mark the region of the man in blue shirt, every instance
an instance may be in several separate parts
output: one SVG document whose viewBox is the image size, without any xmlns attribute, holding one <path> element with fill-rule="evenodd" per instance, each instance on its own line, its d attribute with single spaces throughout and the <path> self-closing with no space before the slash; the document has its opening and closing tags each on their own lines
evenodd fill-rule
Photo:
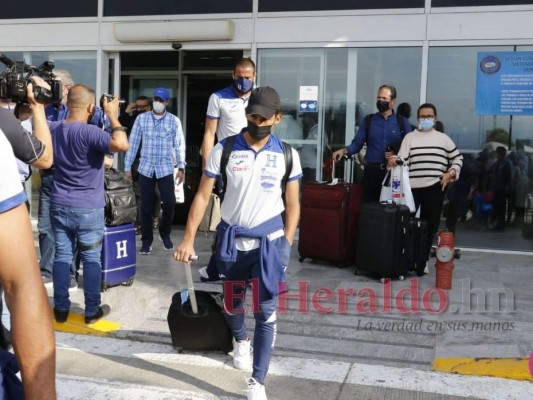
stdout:
<svg viewBox="0 0 533 400">
<path fill-rule="evenodd" d="M 50 199 L 54 175 L 54 165 L 50 168 L 41 170 L 41 185 L 39 189 L 38 226 L 39 234 L 40 264 L 41 274 L 45 287 L 51 288 L 53 284 L 52 279 L 53 266 L 55 251 L 55 242 L 50 217 Z M 46 118 L 49 122 L 62 121 L 68 118 L 69 114 L 69 110 L 67 104 L 67 97 L 70 90 L 75 84 L 71 75 L 67 70 L 54 70 L 56 76 L 62 83 L 62 97 L 61 102 L 54 104 L 49 104 L 45 109 Z M 77 272 L 80 265 L 79 250 L 76 245 L 73 264 L 71 266 L 71 277 L 69 287 L 70 291 L 77 290 Z M 106 124 L 106 131 L 111 132 L 111 128 L 108 121 L 104 121 L 103 113 L 102 109 L 97 106 L 94 113 L 91 117 L 90 124 L 102 128 Z M 113 160 L 112 155 L 105 156 L 105 163 L 106 167 L 111 167 Z"/>
<path fill-rule="evenodd" d="M 150 254 L 153 238 L 152 217 L 155 186 L 157 182 L 162 203 L 162 214 L 159 226 L 159 234 L 166 251 L 173 251 L 173 244 L 170 238 L 175 204 L 174 183 L 175 178 L 179 183 L 184 179 L 185 157 L 185 142 L 181 123 L 177 116 L 167 112 L 165 108 L 169 105 L 170 93 L 166 88 L 155 88 L 153 95 L 152 111 L 140 114 L 135 121 L 130 136 L 130 148 L 125 157 L 125 173 L 128 178 L 132 179 L 131 168 L 142 142 L 140 161 L 138 169 L 141 195 L 141 217 L 142 243 L 140 254 L 145 255 Z M 174 178 L 174 169 L 177 165 L 178 171 Z"/>
<path fill-rule="evenodd" d="M 366 119 L 361 123 L 357 132 L 350 145 L 333 153 L 333 158 L 336 162 L 346 155 L 351 156 L 360 152 L 365 143 L 367 147 L 364 164 L 363 187 L 363 202 L 378 202 L 381 190 L 381 185 L 386 174 L 388 158 L 397 152 L 404 136 L 411 131 L 409 121 L 402 117 L 398 117 L 394 111 L 394 107 L 397 95 L 396 89 L 393 85 L 385 84 L 378 89 L 376 105 L 379 111 L 367 117 L 371 119 L 367 129 Z M 398 125 L 400 121 L 403 126 Z"/>
<path fill-rule="evenodd" d="M 57 322 L 66 322 L 69 313 L 70 303 L 68 290 L 70 279 L 69 269 L 73 258 L 74 241 L 78 241 L 83 265 L 83 284 L 85 300 L 85 320 L 87 324 L 93 323 L 109 313 L 110 309 L 107 305 L 101 306 L 101 252 L 104 229 L 104 155 L 110 152 L 125 152 L 129 147 L 125 129 L 118 121 L 118 99 L 114 98 L 111 102 L 104 100 L 103 106 L 112 128 L 112 136 L 98 127 L 87 123 L 95 112 L 96 100 L 94 90 L 84 85 L 75 85 L 69 91 L 67 101 L 69 115 L 66 120 L 50 123 L 53 139 L 55 170 L 51 196 L 50 213 L 56 248 L 53 268 L 54 302 L 54 315 Z"/>
</svg>

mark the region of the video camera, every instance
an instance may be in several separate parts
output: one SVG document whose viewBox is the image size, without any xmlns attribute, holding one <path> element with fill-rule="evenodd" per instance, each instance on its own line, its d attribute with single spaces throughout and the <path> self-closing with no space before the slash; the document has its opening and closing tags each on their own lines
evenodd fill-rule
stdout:
<svg viewBox="0 0 533 400">
<path fill-rule="evenodd" d="M 62 82 L 56 78 L 56 75 L 52 72 L 55 66 L 53 62 L 47 61 L 43 62 L 39 67 L 32 66 L 27 64 L 23 61 L 13 61 L 0 52 L 0 61 L 7 67 L 4 71 L 0 73 L 0 98 L 10 100 L 19 103 L 27 103 L 27 86 L 31 81 L 31 76 L 39 76 L 50 85 L 51 90 L 40 86 L 34 86 L 34 95 L 37 101 L 42 104 L 55 103 L 59 103 L 62 98 Z"/>
</svg>

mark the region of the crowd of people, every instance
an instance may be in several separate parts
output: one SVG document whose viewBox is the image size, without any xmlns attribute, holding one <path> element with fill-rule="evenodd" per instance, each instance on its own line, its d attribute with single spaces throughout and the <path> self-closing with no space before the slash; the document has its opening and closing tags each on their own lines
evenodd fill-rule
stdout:
<svg viewBox="0 0 533 400">
<path fill-rule="evenodd" d="M 5 175 L 0 182 L 0 229 L 0 247 L 0 279 L 12 317 L 13 343 L 28 398 L 38 389 L 42 399 L 55 398 L 54 377 L 55 363 L 54 338 L 51 320 L 41 317 L 49 312 L 45 287 L 53 288 L 53 312 L 56 323 L 66 322 L 70 309 L 69 292 L 77 289 L 79 269 L 82 265 L 86 324 L 93 324 L 111 312 L 111 306 L 101 303 L 101 255 L 104 232 L 104 170 L 112 166 L 114 153 L 124 153 L 124 173 L 131 181 L 138 199 L 137 228 L 141 243 L 139 254 L 150 255 L 156 228 L 164 250 L 173 251 L 175 260 L 188 263 L 195 253 L 194 244 L 195 236 L 212 192 L 225 192 L 212 257 L 200 273 L 201 280 L 242 281 L 242 285 L 224 285 L 225 317 L 234 337 L 233 348 L 234 367 L 253 371 L 246 383 L 249 399 L 266 399 L 265 381 L 275 340 L 277 300 L 284 281 L 300 213 L 300 180 L 307 182 L 317 179 L 317 144 L 298 144 L 302 139 L 318 140 L 318 113 L 301 114 L 302 126 L 288 110 L 284 110 L 276 89 L 267 86 L 255 88 L 256 69 L 252 59 L 241 59 L 235 64 L 231 85 L 213 93 L 209 99 L 202 148 L 202 178 L 188 217 L 183 240 L 176 248 L 171 238 L 175 199 L 174 186 L 184 179 L 186 142 L 180 118 L 167 111 L 171 98 L 170 90 L 157 87 L 151 97 L 138 96 L 119 118 L 119 99 L 103 97 L 99 108 L 94 90 L 84 84 L 76 84 L 67 71 L 56 71 L 64 86 L 61 103 L 45 106 L 34 100 L 31 83 L 28 88 L 29 108 L 20 106 L 17 121 L 8 102 L 0 110 L 0 162 Z M 363 202 L 378 202 L 385 174 L 401 160 L 411 168 L 409 177 L 416 206 L 428 224 L 428 255 L 438 228 L 444 203 L 455 205 L 448 222 L 452 225 L 466 212 L 460 207 L 465 193 L 472 201 L 475 218 L 481 220 L 488 211 L 498 230 L 522 215 L 524 154 L 518 149 L 507 156 L 505 147 L 498 147 L 489 167 L 485 152 L 480 155 L 476 165 L 463 165 L 463 157 L 449 136 L 439 130 L 437 108 L 429 102 L 417 108 L 417 126 L 409 124 L 411 109 L 406 102 L 396 107 L 397 91 L 393 85 L 385 84 L 378 88 L 376 102 L 377 112 L 362 119 L 350 145 L 332 152 L 333 161 L 360 153 L 364 149 Z M 40 270 L 34 254 L 27 200 L 22 186 L 31 171 L 28 164 L 40 170 L 41 183 L 38 216 Z M 249 337 L 245 324 L 243 300 L 249 285 L 258 283 L 259 312 L 253 313 L 256 324 L 253 339 Z M 282 139 L 295 140 L 289 168 Z M 231 140 L 226 170 L 221 170 L 226 143 Z M 32 126 L 22 127 L 23 115 L 32 116 Z M 39 78 L 34 78 L 34 85 L 48 85 Z M 38 321 L 41 330 L 27 328 Z M 19 241 L 12 242 L 13 228 Z"/>
</svg>

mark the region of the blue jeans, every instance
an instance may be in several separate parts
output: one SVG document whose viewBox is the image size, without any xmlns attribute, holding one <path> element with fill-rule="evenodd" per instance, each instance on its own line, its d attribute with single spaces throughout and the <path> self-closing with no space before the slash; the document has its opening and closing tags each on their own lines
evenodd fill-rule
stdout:
<svg viewBox="0 0 533 400">
<path fill-rule="evenodd" d="M 174 212 L 176 202 L 174 190 L 174 176 L 171 174 L 158 179 L 154 176 L 150 178 L 139 173 L 139 178 L 141 201 L 141 231 L 142 233 L 141 240 L 143 244 L 151 245 L 153 241 L 153 230 L 152 219 L 154 207 L 154 199 L 156 182 L 159 189 L 161 202 L 162 213 L 159 224 L 159 233 L 162 238 L 170 238 Z"/>
<path fill-rule="evenodd" d="M 43 172 L 41 175 L 41 183 L 39 196 L 38 217 L 39 244 L 40 254 L 40 262 L 41 275 L 52 278 L 53 265 L 55 252 L 55 243 L 50 214 L 50 202 L 53 180 L 53 172 Z M 75 276 L 80 263 L 77 245 L 74 252 L 75 256 L 74 261 L 71 265 L 70 272 L 71 276 Z"/>
<path fill-rule="evenodd" d="M 70 275 L 69 270 L 73 260 L 73 253 L 76 241 L 79 243 L 81 258 L 83 265 L 83 273 L 85 304 L 85 316 L 94 316 L 97 312 L 101 303 L 101 258 L 102 242 L 104 234 L 104 208 L 90 209 L 76 208 L 52 204 L 50 210 L 51 221 L 55 238 L 55 257 L 53 265 L 54 303 L 55 308 L 60 311 L 66 311 L 70 309 L 69 291 Z"/>
<path fill-rule="evenodd" d="M 244 306 L 244 300 L 249 281 L 259 282 L 261 278 L 259 261 L 260 253 L 259 248 L 247 252 L 239 251 L 236 262 L 232 263 L 222 262 L 217 262 L 217 267 L 224 275 L 224 297 L 232 304 L 226 304 L 226 320 L 236 340 L 245 340 L 248 336 L 245 323 Z M 262 384 L 267 374 L 276 335 L 276 316 L 277 296 L 271 297 L 263 286 L 260 284 L 253 288 L 255 297 L 259 300 L 258 309 L 254 311 L 255 325 L 253 344 L 253 370 L 252 377 Z M 283 259 L 288 261 L 290 254 L 290 249 L 285 238 L 278 238 L 273 241 Z"/>
</svg>

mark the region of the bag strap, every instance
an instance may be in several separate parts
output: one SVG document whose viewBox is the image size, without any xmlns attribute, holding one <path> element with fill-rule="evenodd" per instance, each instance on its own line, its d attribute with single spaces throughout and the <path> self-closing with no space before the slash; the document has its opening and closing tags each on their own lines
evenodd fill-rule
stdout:
<svg viewBox="0 0 533 400">
<path fill-rule="evenodd" d="M 283 149 L 285 164 L 285 168 L 286 170 L 281 182 L 282 196 L 284 198 L 286 185 L 291 172 L 293 166 L 292 149 L 291 145 L 283 141 L 282 140 Z"/>
<path fill-rule="evenodd" d="M 372 118 L 372 114 L 369 114 L 365 116 L 365 131 L 368 138 L 368 135 L 371 123 Z"/>
<path fill-rule="evenodd" d="M 225 142 L 223 148 L 220 164 L 220 170 L 222 182 L 222 186 L 219 190 L 219 196 L 222 202 L 223 201 L 227 184 L 227 178 L 226 169 L 229 159 L 229 157 L 233 149 L 236 139 L 237 135 L 227 137 Z"/>
<path fill-rule="evenodd" d="M 402 139 L 406 134 L 404 117 L 397 113 L 396 112 L 397 121 L 401 134 Z"/>
</svg>

